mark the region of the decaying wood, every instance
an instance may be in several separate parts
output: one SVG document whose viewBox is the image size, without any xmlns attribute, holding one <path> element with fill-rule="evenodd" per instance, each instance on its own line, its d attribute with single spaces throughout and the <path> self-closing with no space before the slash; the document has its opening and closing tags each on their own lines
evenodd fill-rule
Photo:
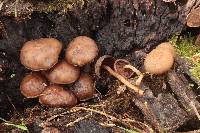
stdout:
<svg viewBox="0 0 200 133">
<path fill-rule="evenodd" d="M 180 107 L 179 107 L 178 103 L 174 97 L 170 94 L 159 94 L 158 97 L 154 97 L 151 91 L 149 90 L 148 89 L 148 94 L 146 90 L 146 96 L 147 97 L 134 99 L 135 104 L 141 109 L 145 116 L 146 121 L 152 125 L 156 130 L 160 132 L 165 131 L 169 131 L 169 132 L 173 131 L 188 120 L 188 116 L 186 111 L 185 111 Z"/>
<path fill-rule="evenodd" d="M 170 85 L 173 92 L 178 98 L 179 102 L 180 102 L 187 112 L 189 114 L 193 116 L 197 115 L 196 114 L 195 110 L 200 110 L 200 104 L 196 99 L 197 96 L 195 94 L 192 90 L 192 88 L 191 88 L 189 83 L 186 78 L 182 75 L 177 75 L 176 72 L 171 71 L 171 72 L 168 73 L 168 78 L 169 78 L 168 80 Z M 193 106 L 194 103 L 195 109 Z"/>
<path fill-rule="evenodd" d="M 200 47 L 200 34 L 199 34 L 196 39 L 195 41 L 195 45 Z"/>
<path fill-rule="evenodd" d="M 193 76 L 190 71 L 190 70 L 192 66 L 192 64 L 190 62 L 186 61 L 186 59 L 177 55 L 175 61 L 178 67 L 178 71 L 185 74 L 191 78 L 193 82 L 195 82 L 199 87 L 200 85 L 200 81 Z"/>
</svg>

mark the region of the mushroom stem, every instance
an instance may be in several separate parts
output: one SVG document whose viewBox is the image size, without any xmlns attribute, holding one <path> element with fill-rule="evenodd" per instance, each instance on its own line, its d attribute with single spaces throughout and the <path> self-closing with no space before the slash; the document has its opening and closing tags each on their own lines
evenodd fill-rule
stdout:
<svg viewBox="0 0 200 133">
<path fill-rule="evenodd" d="M 137 69 L 133 66 L 131 65 L 125 65 L 124 68 L 129 69 L 130 69 L 134 72 L 139 76 L 143 74 Z"/>
<path fill-rule="evenodd" d="M 138 69 L 131 65 L 125 65 L 124 68 L 129 69 L 130 69 L 134 72 L 139 76 L 137 80 L 136 79 L 136 84 L 138 87 L 141 83 L 144 76 Z"/>
<path fill-rule="evenodd" d="M 117 73 L 114 71 L 108 66 L 103 65 L 103 68 L 107 70 L 110 74 L 119 80 L 128 87 L 135 91 L 136 92 L 141 96 L 143 95 L 144 91 L 142 90 L 138 87 L 132 84 L 128 81 L 122 76 Z"/>
</svg>

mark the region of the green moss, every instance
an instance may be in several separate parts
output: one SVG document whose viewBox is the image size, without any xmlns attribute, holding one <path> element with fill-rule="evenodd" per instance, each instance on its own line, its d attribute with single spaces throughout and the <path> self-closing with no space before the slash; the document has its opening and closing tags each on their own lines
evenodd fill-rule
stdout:
<svg viewBox="0 0 200 133">
<path fill-rule="evenodd" d="M 62 13 L 66 13 L 68 11 L 73 10 L 73 8 L 80 7 L 78 8 L 82 8 L 82 7 L 85 3 L 85 1 L 83 0 L 55 0 L 52 2 L 46 3 L 45 5 L 43 4 L 40 5 L 40 4 L 35 5 L 34 8 L 35 11 L 38 11 L 47 13 L 55 11 L 58 11 Z"/>
<path fill-rule="evenodd" d="M 200 47 L 194 45 L 194 39 L 196 39 L 189 34 L 188 36 L 184 36 L 174 35 L 170 40 L 170 41 L 174 46 L 175 47 L 178 54 L 187 59 L 187 60 L 193 64 L 193 65 L 190 70 L 190 71 L 193 76 L 199 80 L 200 80 Z"/>
</svg>

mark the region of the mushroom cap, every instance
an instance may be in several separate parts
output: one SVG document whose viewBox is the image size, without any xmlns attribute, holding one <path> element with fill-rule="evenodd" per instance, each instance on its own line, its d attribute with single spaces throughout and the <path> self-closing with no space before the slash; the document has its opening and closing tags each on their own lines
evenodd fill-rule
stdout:
<svg viewBox="0 0 200 133">
<path fill-rule="evenodd" d="M 33 70 L 33 71 L 46 70 L 50 68 L 55 65 L 58 61 L 58 58 L 62 48 L 62 43 L 57 40 L 58 39 L 50 38 L 40 38 L 42 39 L 38 39 L 26 42 L 23 46 L 20 53 L 20 60 L 23 65 L 27 68 Z"/>
<path fill-rule="evenodd" d="M 39 96 L 45 89 L 47 85 L 47 83 L 44 77 L 43 77 L 38 73 L 34 73 L 36 72 L 32 73 L 31 73 L 25 76 L 22 81 L 20 85 L 20 90 L 23 95 L 28 98 L 34 98 Z"/>
<path fill-rule="evenodd" d="M 128 69 L 125 69 L 124 66 L 126 65 L 130 65 L 130 62 L 124 59 L 117 59 L 114 64 L 114 70 L 121 75 L 126 78 L 129 78 L 134 74 L 132 70 Z"/>
<path fill-rule="evenodd" d="M 187 18 L 187 26 L 192 27 L 200 27 L 200 7 L 197 8 L 192 10 L 191 11 Z"/>
<path fill-rule="evenodd" d="M 53 106 L 53 107 L 66 106 L 70 107 L 76 105 L 77 101 L 77 99 L 75 95 L 68 89 L 64 89 L 63 87 L 56 85 L 51 85 L 47 87 L 46 88 L 43 92 L 39 98 L 39 102 L 44 105 Z"/>
<path fill-rule="evenodd" d="M 94 97 L 94 94 L 96 94 L 96 90 L 94 86 L 94 82 L 92 78 L 89 74 L 83 73 L 82 73 L 78 81 L 76 81 L 72 88 L 72 90 L 73 92 L 80 101 L 84 101 L 90 99 Z"/>
<path fill-rule="evenodd" d="M 67 61 L 68 62 L 76 66 L 82 66 L 93 61 L 94 59 L 98 54 L 98 48 L 96 42 L 92 39 L 88 37 L 84 36 L 79 36 L 75 38 L 69 43 L 69 44 L 65 52 L 65 57 Z"/>
<path fill-rule="evenodd" d="M 169 52 L 171 52 L 174 56 L 175 58 L 176 53 L 174 48 L 172 44 L 169 42 L 164 42 L 160 44 L 156 47 L 156 49 L 160 49 L 161 48 L 162 49 L 169 50 Z"/>
<path fill-rule="evenodd" d="M 164 49 L 162 49 L 158 48 L 160 49 L 155 49 L 150 52 L 146 57 L 145 61 L 144 62 L 144 67 L 146 71 L 151 73 L 154 74 L 158 74 L 156 75 L 162 74 L 166 72 L 173 66 L 174 58 L 173 54 L 169 51 Z"/>
<path fill-rule="evenodd" d="M 68 63 L 64 60 L 62 60 L 62 61 L 55 65 L 56 66 L 52 68 L 47 74 L 47 76 L 48 80 L 52 82 L 52 83 L 61 84 L 69 84 L 74 82 L 79 78 L 80 72 L 80 68 L 79 68 Z"/>
</svg>

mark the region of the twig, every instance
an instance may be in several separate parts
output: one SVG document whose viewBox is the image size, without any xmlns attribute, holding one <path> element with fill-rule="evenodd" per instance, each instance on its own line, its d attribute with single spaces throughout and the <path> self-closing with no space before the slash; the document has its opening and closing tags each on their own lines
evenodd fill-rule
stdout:
<svg viewBox="0 0 200 133">
<path fill-rule="evenodd" d="M 80 121 L 81 121 L 90 117 L 92 115 L 90 114 L 87 115 L 83 117 L 81 117 L 72 122 L 70 122 L 65 126 L 68 127 L 72 126 Z"/>
<path fill-rule="evenodd" d="M 110 74 L 119 80 L 127 86 L 136 92 L 141 96 L 143 95 L 144 91 L 142 90 L 138 87 L 132 84 L 128 81 L 122 76 L 114 71 L 108 66 L 103 66 L 103 68 L 107 70 Z"/>
<path fill-rule="evenodd" d="M 116 121 L 119 120 L 115 117 L 105 113 L 101 111 L 95 110 L 90 108 L 80 107 L 74 107 L 70 110 L 78 110 L 76 109 L 80 110 L 84 110 L 94 112 L 98 114 L 106 116 L 106 117 L 111 119 L 112 120 Z"/>
<path fill-rule="evenodd" d="M 192 108 L 196 115 L 199 120 L 200 120 L 200 116 L 196 107 L 193 101 L 190 101 L 190 107 Z"/>
<path fill-rule="evenodd" d="M 136 123 L 140 125 L 142 125 L 148 129 L 148 130 L 153 132 L 153 129 L 151 128 L 147 125 L 141 122 L 136 121 L 128 118 L 123 119 L 119 119 L 113 116 L 108 114 L 101 111 L 96 110 L 94 109 L 82 107 L 74 107 L 70 110 L 81 110 L 90 111 L 104 116 L 115 122 L 123 122 L 121 123 L 127 122 Z M 108 125 L 110 126 L 114 126 L 114 124 L 109 125 L 111 124 Z M 101 124 L 104 125 L 106 124 Z M 107 123 L 106 125 L 108 126 Z"/>
</svg>

